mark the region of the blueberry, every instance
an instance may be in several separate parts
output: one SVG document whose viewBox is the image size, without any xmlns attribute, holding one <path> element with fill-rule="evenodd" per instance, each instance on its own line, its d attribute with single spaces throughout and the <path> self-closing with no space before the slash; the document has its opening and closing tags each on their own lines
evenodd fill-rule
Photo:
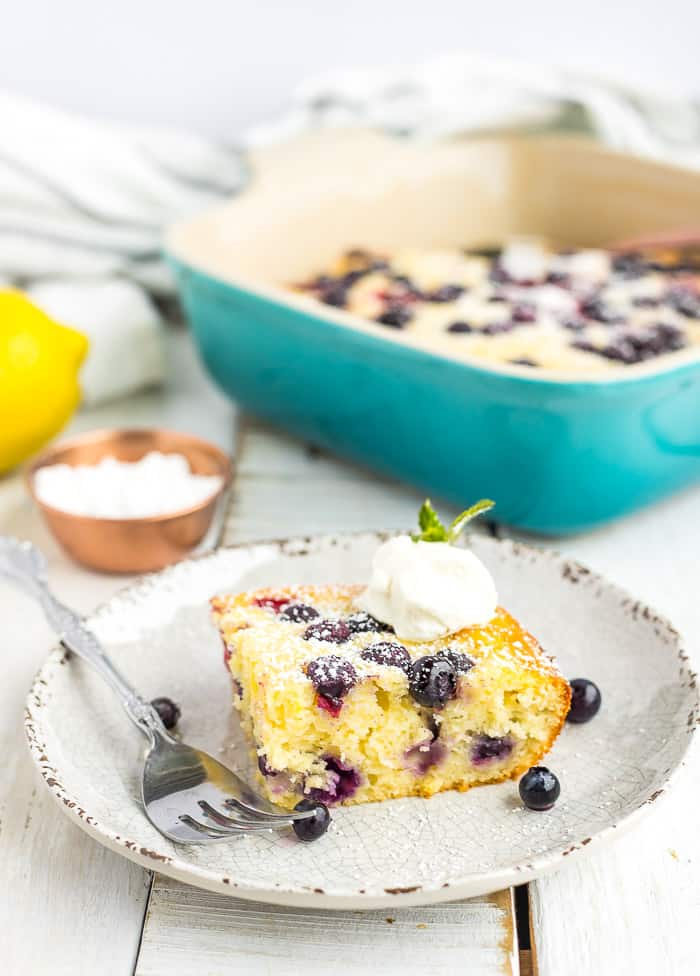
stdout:
<svg viewBox="0 0 700 976">
<path fill-rule="evenodd" d="M 456 669 L 450 660 L 445 656 L 423 656 L 414 662 L 412 673 L 409 679 L 409 691 L 414 700 L 420 705 L 440 709 L 445 705 L 447 701 L 455 697 L 457 685 Z"/>
<path fill-rule="evenodd" d="M 529 358 L 525 357 L 521 357 L 510 360 L 510 363 L 529 367 L 537 367 L 538 365 L 535 361 Z"/>
<path fill-rule="evenodd" d="M 556 776 L 545 767 L 536 765 L 523 775 L 519 783 L 519 792 L 524 805 L 531 810 L 544 811 L 552 807 L 560 795 L 560 784 Z"/>
<path fill-rule="evenodd" d="M 320 300 L 324 303 L 336 307 L 345 307 L 347 296 L 347 287 L 343 282 L 338 282 L 320 291 Z"/>
<path fill-rule="evenodd" d="M 304 632 L 304 639 L 314 639 L 325 642 L 334 643 L 342 643 L 348 640 L 351 635 L 351 631 L 346 621 L 338 619 L 321 619 L 309 625 Z"/>
<path fill-rule="evenodd" d="M 351 662 L 342 656 L 330 654 L 319 657 L 309 662 L 306 667 L 306 673 L 317 693 L 337 709 L 341 704 L 343 699 L 357 682 L 357 674 Z"/>
<path fill-rule="evenodd" d="M 292 622 L 306 622 L 316 618 L 320 615 L 315 608 L 309 605 L 301 603 L 290 604 L 284 608 L 280 614 L 280 619 Z"/>
<path fill-rule="evenodd" d="M 153 699 L 150 703 L 157 713 L 166 729 L 171 730 L 177 725 L 181 715 L 181 711 L 178 705 L 168 697 L 158 697 Z"/>
<path fill-rule="evenodd" d="M 408 309 L 400 308 L 390 308 L 377 317 L 376 322 L 394 328 L 402 328 L 412 319 L 412 314 Z"/>
<path fill-rule="evenodd" d="M 362 269 L 356 269 L 348 272 L 341 277 L 340 282 L 346 288 L 350 287 L 368 273 L 367 267 Z"/>
<path fill-rule="evenodd" d="M 692 318 L 700 318 L 700 294 L 687 287 L 679 286 L 669 289 L 666 300 L 677 312 L 684 316 Z"/>
<path fill-rule="evenodd" d="M 635 252 L 626 252 L 614 256 L 612 260 L 612 267 L 614 272 L 625 278 L 637 278 L 642 276 L 648 271 L 648 264 L 640 254 Z"/>
<path fill-rule="evenodd" d="M 489 272 L 489 278 L 491 282 L 499 284 L 512 282 L 512 280 L 510 276 L 502 266 L 499 261 L 495 261 L 492 266 Z"/>
<path fill-rule="evenodd" d="M 673 324 L 658 323 L 645 328 L 625 330 L 604 346 L 598 347 L 586 341 L 577 341 L 572 343 L 573 347 L 596 353 L 608 359 L 629 365 L 639 363 L 664 353 L 675 351 L 684 347 L 686 343 L 686 339 L 682 331 Z"/>
<path fill-rule="evenodd" d="M 293 821 L 293 829 L 299 839 L 305 842 L 311 842 L 321 837 L 327 830 L 331 820 L 327 807 L 321 802 L 307 798 L 302 800 L 294 807 L 295 811 L 304 811 L 314 810 L 315 814 L 311 818 Z"/>
<path fill-rule="evenodd" d="M 513 747 L 513 741 L 508 737 L 494 737 L 484 734 L 477 737 L 474 741 L 471 752 L 471 760 L 473 764 L 477 766 L 486 765 L 492 762 L 506 759 L 512 753 Z"/>
<path fill-rule="evenodd" d="M 461 652 L 456 651 L 451 648 L 444 648 L 437 653 L 437 657 L 446 658 L 454 668 L 455 672 L 465 674 L 474 667 L 475 663 L 469 656 Z"/>
<path fill-rule="evenodd" d="M 352 634 L 360 633 L 381 632 L 388 632 L 393 633 L 394 629 L 391 625 L 380 621 L 371 615 L 365 612 L 357 612 L 348 616 L 345 621 Z"/>
<path fill-rule="evenodd" d="M 481 328 L 481 333 L 487 335 L 494 335 L 511 332 L 514 327 L 514 322 L 495 322 L 486 325 Z"/>
<path fill-rule="evenodd" d="M 473 327 L 466 322 L 462 321 L 455 321 L 447 327 L 446 331 L 450 333 L 463 334 L 470 333 L 474 331 Z"/>
<path fill-rule="evenodd" d="M 464 293 L 465 289 L 463 286 L 455 284 L 447 284 L 427 294 L 426 297 L 428 301 L 442 303 L 455 301 Z"/>
<path fill-rule="evenodd" d="M 429 770 L 443 762 L 448 753 L 447 748 L 434 737 L 430 742 L 424 740 L 406 750 L 404 754 L 408 767 L 415 775 L 424 776 Z"/>
<path fill-rule="evenodd" d="M 311 788 L 309 795 L 312 800 L 330 804 L 340 803 L 354 795 L 360 785 L 361 779 L 358 771 L 348 764 L 333 756 L 324 756 L 323 759 L 325 763 L 327 772 L 327 784 L 325 789 Z"/>
<path fill-rule="evenodd" d="M 547 283 L 567 289 L 571 287 L 571 278 L 567 273 L 558 271 L 550 271 L 547 275 L 546 279 Z"/>
<path fill-rule="evenodd" d="M 364 660 L 387 666 L 398 668 L 410 675 L 411 669 L 411 658 L 405 647 L 398 643 L 386 641 L 380 641 L 372 644 L 362 650 L 360 657 Z"/>
<path fill-rule="evenodd" d="M 577 678 L 570 682 L 572 695 L 570 708 L 567 717 L 567 721 L 577 724 L 588 722 L 596 715 L 601 706 L 602 698 L 599 688 L 590 680 L 583 678 Z"/>
<path fill-rule="evenodd" d="M 335 279 L 330 276 L 322 274 L 314 278 L 310 283 L 310 287 L 319 290 L 327 288 L 335 283 Z"/>
<path fill-rule="evenodd" d="M 587 325 L 583 319 L 575 317 L 566 317 L 561 322 L 562 327 L 570 331 L 578 332 L 584 330 Z"/>
<path fill-rule="evenodd" d="M 268 763 L 265 755 L 263 754 L 258 756 L 257 763 L 259 770 L 263 776 L 268 777 L 277 775 L 278 771 L 271 767 Z"/>
<path fill-rule="evenodd" d="M 588 318 L 609 325 L 616 324 L 620 324 L 625 321 L 624 317 L 605 304 L 600 298 L 592 298 L 582 303 L 581 308 L 582 314 Z"/>
<path fill-rule="evenodd" d="M 522 324 L 534 323 L 537 318 L 537 312 L 535 306 L 528 303 L 520 303 L 513 307 L 511 315 L 513 321 Z"/>
</svg>

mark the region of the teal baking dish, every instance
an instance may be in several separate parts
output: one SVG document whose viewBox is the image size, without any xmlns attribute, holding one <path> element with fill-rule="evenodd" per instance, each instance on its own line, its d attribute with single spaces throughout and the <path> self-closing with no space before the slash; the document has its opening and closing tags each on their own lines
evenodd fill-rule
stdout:
<svg viewBox="0 0 700 976">
<path fill-rule="evenodd" d="M 225 206 L 172 228 L 166 248 L 203 362 L 218 385 L 244 407 L 298 435 L 420 487 L 459 506 L 481 495 L 497 499 L 499 520 L 524 529 L 552 535 L 579 532 L 618 517 L 700 478 L 700 352 L 688 349 L 650 363 L 610 370 L 601 378 L 578 380 L 516 366 L 498 367 L 435 355 L 402 336 L 287 291 L 283 284 L 306 277 L 347 247 L 466 246 L 490 243 L 518 234 L 542 234 L 562 245 L 588 245 L 700 223 L 700 174 L 627 157 L 577 139 L 497 139 L 415 144 L 361 131 L 311 136 L 255 159 L 251 188 Z"/>
</svg>

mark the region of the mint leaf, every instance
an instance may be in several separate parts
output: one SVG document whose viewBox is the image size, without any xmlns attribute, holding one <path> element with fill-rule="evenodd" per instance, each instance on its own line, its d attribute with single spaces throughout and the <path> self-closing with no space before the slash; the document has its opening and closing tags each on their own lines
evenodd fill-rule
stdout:
<svg viewBox="0 0 700 976">
<path fill-rule="evenodd" d="M 434 509 L 429 499 L 426 499 L 422 505 L 418 517 L 419 527 L 421 531 L 412 535 L 413 541 L 438 542 L 443 542 L 448 541 L 448 533 Z"/>
<path fill-rule="evenodd" d="M 488 511 L 493 508 L 495 503 L 489 499 L 482 499 L 457 516 L 446 531 L 446 541 L 451 543 L 455 542 L 468 523 L 478 516 Z"/>
<path fill-rule="evenodd" d="M 489 499 L 482 499 L 463 512 L 446 528 L 438 516 L 429 499 L 426 499 L 420 509 L 418 517 L 420 532 L 412 534 L 411 538 L 415 542 L 439 542 L 454 543 L 470 521 L 493 508 L 495 503 Z"/>
</svg>

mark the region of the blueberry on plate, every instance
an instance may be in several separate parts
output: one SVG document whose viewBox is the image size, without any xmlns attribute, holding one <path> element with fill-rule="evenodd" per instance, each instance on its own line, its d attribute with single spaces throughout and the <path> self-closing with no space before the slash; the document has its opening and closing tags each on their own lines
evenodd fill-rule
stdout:
<svg viewBox="0 0 700 976">
<path fill-rule="evenodd" d="M 181 715 L 181 711 L 178 705 L 168 697 L 157 697 L 152 700 L 151 704 L 158 714 L 166 729 L 170 730 L 174 728 L 177 724 Z"/>
<path fill-rule="evenodd" d="M 305 811 L 314 810 L 315 814 L 311 818 L 293 821 L 293 828 L 296 835 L 301 841 L 310 842 L 320 838 L 327 830 L 331 819 L 327 807 L 321 802 L 307 798 L 302 800 L 294 807 L 295 811 Z"/>
<path fill-rule="evenodd" d="M 520 780 L 519 785 L 520 796 L 525 806 L 529 809 L 537 811 L 543 811 L 551 809 L 560 795 L 560 784 L 558 778 L 547 768 L 543 766 L 536 766 L 527 771 Z"/>
<path fill-rule="evenodd" d="M 567 721 L 577 724 L 587 723 L 596 715 L 600 708 L 602 700 L 601 692 L 595 683 L 585 678 L 577 678 L 570 682 L 572 695 L 570 708 L 567 717 Z"/>
<path fill-rule="evenodd" d="M 445 656 L 430 655 L 420 658 L 414 662 L 412 673 L 409 680 L 409 691 L 414 700 L 420 705 L 440 709 L 451 699 L 455 697 L 457 686 L 457 677 L 455 665 Z"/>
</svg>

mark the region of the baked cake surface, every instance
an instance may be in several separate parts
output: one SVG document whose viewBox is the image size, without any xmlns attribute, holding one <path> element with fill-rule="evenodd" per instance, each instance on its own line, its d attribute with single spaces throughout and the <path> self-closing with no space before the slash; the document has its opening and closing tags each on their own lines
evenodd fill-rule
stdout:
<svg viewBox="0 0 700 976">
<path fill-rule="evenodd" d="M 330 804 L 367 802 L 412 795 L 429 796 L 446 789 L 466 790 L 473 786 L 516 777 L 538 762 L 551 746 L 565 720 L 570 700 L 570 685 L 531 635 L 501 607 L 487 626 L 467 628 L 448 637 L 424 643 L 397 640 L 391 629 L 353 606 L 362 586 L 300 586 L 250 591 L 212 599 L 213 613 L 224 643 L 224 657 L 233 679 L 234 701 L 252 749 L 262 792 L 275 802 L 290 809 L 306 795 Z"/>
<path fill-rule="evenodd" d="M 321 274 L 295 287 L 311 297 L 375 323 L 378 329 L 397 330 L 431 351 L 457 359 L 474 359 L 583 374 L 603 374 L 613 367 L 632 366 L 663 355 L 700 348 L 700 249 L 659 248 L 619 253 L 597 248 L 556 251 L 534 241 L 515 241 L 503 249 L 484 252 L 464 250 L 406 249 L 384 254 L 360 249 L 345 252 Z"/>
</svg>

